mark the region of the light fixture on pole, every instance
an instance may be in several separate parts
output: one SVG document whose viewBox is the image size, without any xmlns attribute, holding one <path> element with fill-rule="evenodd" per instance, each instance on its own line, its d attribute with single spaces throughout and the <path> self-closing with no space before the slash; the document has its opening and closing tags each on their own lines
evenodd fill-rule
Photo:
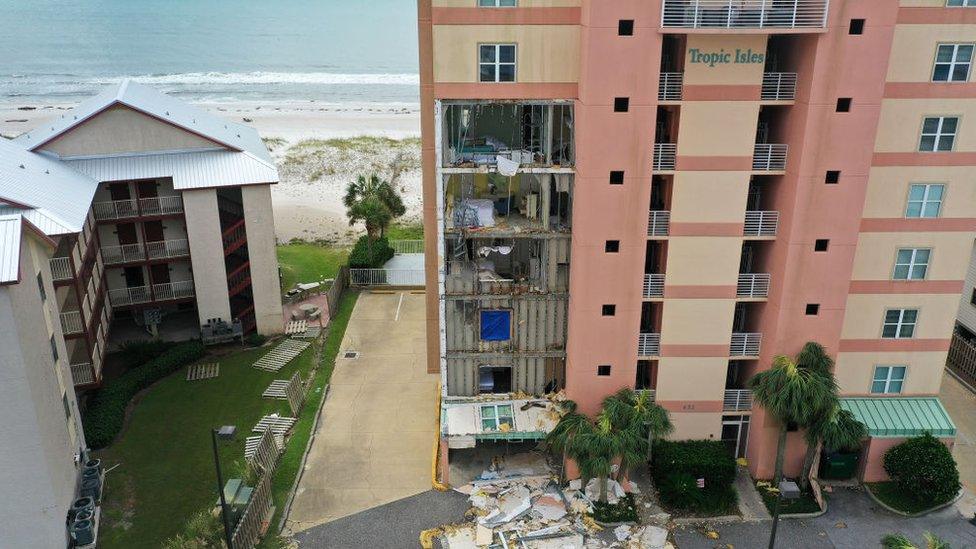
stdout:
<svg viewBox="0 0 976 549">
<path fill-rule="evenodd" d="M 779 519 L 781 499 L 794 500 L 800 498 L 800 490 L 797 484 L 792 481 L 784 480 L 779 483 L 775 506 L 771 533 L 768 548 L 774 549 L 775 545 L 775 541 Z"/>
</svg>

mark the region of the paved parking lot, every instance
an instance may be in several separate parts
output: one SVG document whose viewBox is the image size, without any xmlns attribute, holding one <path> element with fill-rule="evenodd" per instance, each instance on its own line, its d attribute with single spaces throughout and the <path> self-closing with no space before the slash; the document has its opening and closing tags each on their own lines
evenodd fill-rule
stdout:
<svg viewBox="0 0 976 549">
<path fill-rule="evenodd" d="M 431 486 L 431 463 L 433 443 L 437 426 L 434 408 L 439 375 L 426 373 L 425 348 L 424 295 L 407 292 L 382 294 L 363 293 L 359 298 L 342 343 L 317 433 L 310 452 L 305 473 L 299 485 L 289 517 L 288 530 L 296 532 L 429 490 Z M 359 351 L 359 358 L 342 358 L 345 351 Z"/>
</svg>

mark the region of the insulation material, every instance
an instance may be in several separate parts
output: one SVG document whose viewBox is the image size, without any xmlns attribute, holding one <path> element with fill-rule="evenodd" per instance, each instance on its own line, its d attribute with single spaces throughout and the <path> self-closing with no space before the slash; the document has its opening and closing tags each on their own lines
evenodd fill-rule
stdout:
<svg viewBox="0 0 976 549">
<path fill-rule="evenodd" d="M 480 339 L 484 341 L 508 341 L 511 337 L 511 311 L 505 310 L 486 310 L 488 311 L 481 311 Z"/>
</svg>

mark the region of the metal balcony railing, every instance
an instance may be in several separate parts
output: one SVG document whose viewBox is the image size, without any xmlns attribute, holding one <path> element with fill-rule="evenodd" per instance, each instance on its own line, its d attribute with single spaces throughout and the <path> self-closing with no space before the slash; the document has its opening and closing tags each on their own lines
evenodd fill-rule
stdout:
<svg viewBox="0 0 976 549">
<path fill-rule="evenodd" d="M 90 362 L 71 364 L 70 369 L 74 386 L 79 386 L 94 383 L 95 379 L 94 375 L 94 371 Z"/>
<path fill-rule="evenodd" d="M 652 162 L 652 169 L 655 171 L 672 171 L 675 169 L 676 149 L 676 143 L 654 143 Z"/>
<path fill-rule="evenodd" d="M 146 245 L 147 254 L 149 259 L 163 259 L 187 256 L 190 252 L 187 239 L 175 239 L 173 240 L 155 241 L 147 242 Z"/>
<path fill-rule="evenodd" d="M 797 73 L 789 72 L 768 72 L 763 75 L 761 91 L 761 99 L 770 101 L 775 100 L 794 100 L 796 91 Z"/>
<path fill-rule="evenodd" d="M 769 286 L 770 282 L 770 274 L 766 273 L 739 273 L 736 297 L 757 298 L 761 298 L 768 297 Z"/>
<path fill-rule="evenodd" d="M 423 270 L 417 269 L 391 269 L 375 268 L 369 269 L 363 268 L 361 269 L 350 269 L 350 284 L 356 286 L 390 286 L 421 287 L 425 286 L 425 274 Z"/>
<path fill-rule="evenodd" d="M 788 144 L 783 144 L 757 143 L 754 148 L 753 165 L 753 171 L 781 171 L 785 170 L 788 150 Z"/>
<path fill-rule="evenodd" d="M 73 274 L 70 259 L 69 257 L 54 257 L 49 260 L 50 269 L 52 274 L 52 279 L 55 281 L 67 280 L 72 278 Z"/>
<path fill-rule="evenodd" d="M 638 352 L 638 356 L 660 356 L 660 333 L 639 333 Z"/>
<path fill-rule="evenodd" d="M 162 196 L 164 197 L 143 198 L 139 200 L 139 206 L 141 211 L 141 215 L 165 215 L 183 213 L 183 204 L 181 196 Z"/>
<path fill-rule="evenodd" d="M 424 253 L 424 240 L 392 240 L 388 242 L 396 254 L 420 254 Z"/>
<path fill-rule="evenodd" d="M 662 27 L 667 28 L 764 29 L 800 29 L 805 28 L 814 29 L 825 28 L 828 10 L 828 0 L 663 0 Z"/>
<path fill-rule="evenodd" d="M 752 394 L 751 390 L 745 389 L 726 389 L 724 393 L 723 406 L 723 411 L 747 411 L 752 409 Z"/>
<path fill-rule="evenodd" d="M 84 325 L 82 321 L 81 312 L 76 310 L 76 311 L 60 312 L 60 320 L 63 334 L 66 335 L 81 333 L 84 331 Z"/>
<path fill-rule="evenodd" d="M 730 347 L 730 356 L 759 356 L 762 335 L 761 333 L 733 333 L 731 338 Z"/>
<path fill-rule="evenodd" d="M 155 284 L 152 287 L 154 299 L 158 301 L 165 300 L 180 299 L 194 296 L 194 285 L 192 280 L 187 280 L 167 283 Z"/>
<path fill-rule="evenodd" d="M 680 101 L 682 98 L 683 76 L 683 72 L 661 72 L 659 80 L 659 92 L 658 97 L 659 101 Z"/>
<path fill-rule="evenodd" d="M 146 259 L 144 248 L 140 242 L 134 244 L 130 244 L 114 246 L 103 246 L 101 249 L 103 261 L 108 265 L 113 265 L 136 261 L 142 261 Z"/>
<path fill-rule="evenodd" d="M 669 232 L 670 211 L 666 210 L 650 210 L 649 215 L 648 236 L 668 236 Z"/>
<path fill-rule="evenodd" d="M 779 211 L 765 211 L 753 210 L 751 211 L 746 211 L 743 232 L 743 236 L 762 237 L 775 237 L 778 231 L 779 215 Z"/>
<path fill-rule="evenodd" d="M 108 220 L 137 217 L 139 213 L 137 202 L 135 199 L 126 199 L 124 200 L 97 202 L 92 204 L 96 220 Z"/>
<path fill-rule="evenodd" d="M 109 290 L 109 297 L 112 305 L 116 307 L 151 302 L 150 286 L 138 286 L 136 287 L 122 288 Z"/>
<path fill-rule="evenodd" d="M 664 284 L 665 274 L 645 274 L 643 284 L 643 297 L 647 298 L 654 297 L 663 297 L 664 291 Z"/>
</svg>

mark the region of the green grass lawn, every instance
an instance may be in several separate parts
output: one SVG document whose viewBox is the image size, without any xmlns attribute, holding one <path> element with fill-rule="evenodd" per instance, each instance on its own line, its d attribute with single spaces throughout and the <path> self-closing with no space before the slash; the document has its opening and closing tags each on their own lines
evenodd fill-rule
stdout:
<svg viewBox="0 0 976 549">
<path fill-rule="evenodd" d="M 286 401 L 263 399 L 260 395 L 272 379 L 287 379 L 297 368 L 307 373 L 313 365 L 315 350 L 313 346 L 279 372 L 266 372 L 250 367 L 253 362 L 269 348 L 239 352 L 219 358 L 207 357 L 201 361 L 220 361 L 220 375 L 215 379 L 187 382 L 183 369 L 164 379 L 143 393 L 136 404 L 121 438 L 110 447 L 97 453 L 107 467 L 120 465 L 107 476 L 107 485 L 99 537 L 100 547 L 155 547 L 180 531 L 187 518 L 216 501 L 217 495 L 209 428 L 230 423 L 238 427 L 236 441 L 221 443 L 220 456 L 225 478 L 235 477 L 243 464 L 244 440 L 260 416 L 274 412 L 289 414 Z"/>
<path fill-rule="evenodd" d="M 420 223 L 412 223 L 408 224 L 396 224 L 390 227 L 386 230 L 385 234 L 389 240 L 423 240 L 424 236 L 423 225 Z"/>
<path fill-rule="evenodd" d="M 319 281 L 326 278 L 334 278 L 341 265 L 345 263 L 349 253 L 349 249 L 309 243 L 292 243 L 277 246 L 277 253 L 282 275 L 282 293 L 292 288 L 296 282 L 310 282 Z"/>
<path fill-rule="evenodd" d="M 892 508 L 902 512 L 910 514 L 919 513 L 927 510 L 935 506 L 927 503 L 919 503 L 916 499 L 905 493 L 901 489 L 894 481 L 887 481 L 886 482 L 868 483 L 868 487 L 877 498 Z"/>
<path fill-rule="evenodd" d="M 783 499 L 780 503 L 780 514 L 801 514 L 821 512 L 821 510 L 811 490 L 803 491 L 798 499 L 791 500 Z M 757 490 L 762 498 L 764 503 L 771 514 L 775 512 L 776 498 L 777 500 L 776 492 L 772 492 L 757 483 Z M 765 481 L 767 484 L 772 481 Z"/>
</svg>

